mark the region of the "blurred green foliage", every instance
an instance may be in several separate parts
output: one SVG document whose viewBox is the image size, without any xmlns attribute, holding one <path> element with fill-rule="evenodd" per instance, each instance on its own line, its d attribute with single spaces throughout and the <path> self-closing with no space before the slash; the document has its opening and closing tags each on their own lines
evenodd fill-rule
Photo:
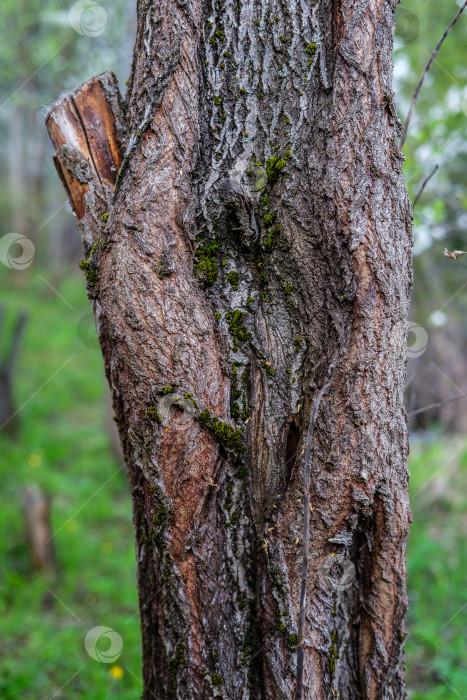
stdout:
<svg viewBox="0 0 467 700">
<path fill-rule="evenodd" d="M 114 70 L 123 82 L 129 77 L 121 72 L 129 69 L 133 41 L 131 21 L 135 12 L 133 0 L 117 0 L 111 3 L 94 4 L 104 14 L 93 22 L 99 28 L 92 32 L 93 20 L 92 9 L 78 14 L 82 28 L 80 33 L 73 28 L 70 19 L 70 10 L 79 3 L 64 3 L 59 0 L 2 0 L 0 7 L 0 24 L 4 37 L 0 44 L 0 65 L 1 107 L 11 104 L 28 104 L 35 107 L 53 102 L 64 90 L 69 90 L 90 77 L 105 70 Z"/>
<path fill-rule="evenodd" d="M 412 201 L 424 179 L 437 164 L 440 168 L 430 183 L 415 210 L 416 251 L 426 248 L 432 240 L 438 240 L 448 233 L 454 243 L 456 239 L 452 228 L 465 210 L 467 202 L 467 159 L 466 136 L 467 91 L 466 86 L 467 70 L 465 37 L 467 25 L 467 14 L 463 14 L 453 28 L 440 50 L 425 80 L 418 99 L 404 148 L 406 158 L 405 175 Z M 454 0 L 438 3 L 427 0 L 404 0 L 398 7 L 396 13 L 397 24 L 395 44 L 395 94 L 400 116 L 404 123 L 415 88 L 432 52 L 445 29 L 461 5 Z M 460 244 L 466 239 L 463 235 L 456 240 Z"/>
<path fill-rule="evenodd" d="M 467 447 L 465 440 L 458 438 L 444 439 L 440 433 L 433 433 L 431 445 L 420 441 L 412 446 L 410 462 L 411 482 L 410 486 L 413 520 L 408 546 L 408 580 L 409 612 L 406 626 L 409 633 L 406 644 L 406 662 L 410 692 L 409 696 L 415 700 L 452 700 L 459 697 L 467 697 L 467 667 L 465 630 L 467 617 L 467 589 L 465 583 L 465 574 L 467 570 Z"/>
<path fill-rule="evenodd" d="M 123 95 L 131 64 L 135 28 L 136 2 L 132 0 L 95 3 L 84 0 L 66 3 L 56 0 L 3 0 L 0 4 L 0 25 L 2 33 L 0 44 L 0 154 L 3 166 L 0 171 L 0 207 L 1 235 L 13 230 L 41 243 L 37 248 L 37 258 L 44 262 L 47 258 L 66 258 L 70 229 L 73 223 L 69 207 L 52 163 L 53 150 L 44 125 L 47 110 L 64 92 L 68 92 L 92 76 L 108 70 L 116 72 Z"/>
<path fill-rule="evenodd" d="M 467 103 L 467 47 L 465 39 L 467 28 L 467 12 L 463 13 L 443 44 L 423 84 L 404 146 L 406 160 L 404 172 L 412 202 L 425 179 L 437 164 L 438 170 L 428 184 L 414 210 L 415 272 L 417 281 L 432 279 L 433 268 L 446 288 L 457 284 L 465 275 L 465 266 L 453 265 L 442 257 L 443 247 L 462 249 L 467 245 L 466 229 L 467 219 L 467 150 L 466 127 Z M 397 25 L 395 41 L 395 72 L 394 89 L 400 118 L 405 121 L 415 88 L 432 52 L 446 27 L 457 12 L 461 3 L 454 0 L 438 3 L 427 0 L 404 0 L 398 7 L 396 13 Z M 436 294 L 427 294 L 415 285 L 415 301 L 426 314 L 437 300 Z M 464 303 L 459 311 L 463 315 L 467 309 Z"/>
<path fill-rule="evenodd" d="M 456 261 L 443 256 L 443 250 L 467 250 L 467 140 L 466 136 L 467 108 L 467 44 L 465 40 L 467 28 L 467 12 L 464 11 L 441 47 L 422 87 L 403 150 L 406 156 L 404 171 L 410 197 L 414 200 L 423 182 L 438 165 L 438 169 L 429 181 L 414 209 L 414 286 L 410 319 L 425 328 L 429 337 L 427 353 L 409 362 L 408 410 L 413 410 L 437 402 L 444 401 L 467 391 L 467 328 L 465 322 L 467 315 L 467 256 L 462 256 Z M 405 121 L 415 88 L 434 48 L 461 5 L 461 1 L 449 0 L 441 3 L 430 0 L 404 0 L 396 9 L 395 70 L 394 89 L 399 116 Z M 459 432 L 467 429 L 466 401 L 458 404 L 448 404 L 439 409 L 417 415 L 411 422 L 411 428 L 429 429 L 434 422 L 440 421 L 446 430 Z"/>
<path fill-rule="evenodd" d="M 69 699 L 102 700 L 109 698 L 136 699 L 142 695 L 139 618 L 137 614 L 136 570 L 130 496 L 125 470 L 111 450 L 104 424 L 106 387 L 100 351 L 94 344 L 96 335 L 89 323 L 89 309 L 80 272 L 58 281 L 44 272 L 40 273 L 54 286 L 66 302 L 53 293 L 37 272 L 25 278 L 13 272 L 2 276 L 1 297 L 11 311 L 26 308 L 29 316 L 16 374 L 17 404 L 23 407 L 20 412 L 21 437 L 16 444 L 0 433 L 2 504 L 0 511 L 0 638 L 0 697 L 10 700 L 18 698 L 48 699 L 55 695 Z M 37 574 L 32 570 L 25 535 L 22 505 L 23 489 L 33 482 L 51 496 L 52 528 L 59 566 L 57 574 Z M 97 624 L 116 629 L 123 639 L 123 652 L 115 664 L 125 672 L 122 679 L 111 677 L 112 665 L 95 661 L 85 652 L 84 641 L 87 632 Z M 106 651 L 106 642 L 102 639 L 100 650 Z"/>
<path fill-rule="evenodd" d="M 429 331 L 428 351 L 420 357 L 409 362 L 409 376 L 417 395 L 416 408 L 447 396 L 429 393 L 443 378 L 450 396 L 460 387 L 465 390 L 466 357 L 467 277 L 464 259 L 453 261 L 443 257 L 443 248 L 467 250 L 467 151 L 466 128 L 467 102 L 467 45 L 465 39 L 467 28 L 467 13 L 463 14 L 443 44 L 421 90 L 404 148 L 406 159 L 404 171 L 412 202 L 425 179 L 438 164 L 438 169 L 427 185 L 414 210 L 414 290 L 411 317 Z M 415 700 L 449 700 L 467 696 L 467 664 L 465 654 L 465 627 L 467 612 L 465 573 L 467 569 L 467 445 L 458 437 L 444 435 L 448 427 L 460 428 L 465 410 L 464 402 L 451 405 L 452 420 L 436 427 L 433 413 L 423 414 L 430 432 L 414 436 L 409 464 L 411 475 L 410 485 L 413 520 L 408 547 L 408 580 L 409 610 L 407 622 L 406 662 L 408 673 L 409 697 Z M 394 89 L 400 118 L 405 121 L 415 88 L 433 50 L 462 3 L 456 1 L 404 0 L 396 10 L 395 73 Z"/>
</svg>

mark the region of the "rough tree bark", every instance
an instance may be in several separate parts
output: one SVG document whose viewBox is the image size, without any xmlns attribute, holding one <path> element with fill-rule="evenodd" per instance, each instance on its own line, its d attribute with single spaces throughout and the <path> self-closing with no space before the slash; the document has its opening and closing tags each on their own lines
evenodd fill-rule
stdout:
<svg viewBox="0 0 467 700">
<path fill-rule="evenodd" d="M 403 180 L 399 122 L 395 112 L 391 82 L 395 0 L 243 1 L 140 0 L 134 62 L 123 114 L 112 75 L 97 77 L 57 104 L 48 117 L 59 169 L 73 199 L 83 236 L 86 258 L 82 264 L 94 310 L 132 487 L 143 641 L 144 698 L 284 699 L 294 697 L 303 527 L 303 450 L 314 398 L 334 363 L 334 378 L 322 400 L 315 428 L 311 472 L 311 526 L 304 679 L 306 698 L 403 698 L 404 692 L 405 545 L 409 521 L 406 420 L 404 410 L 406 319 L 411 283 L 411 212 Z M 111 186 L 120 163 L 119 138 L 124 155 L 113 193 Z"/>
</svg>

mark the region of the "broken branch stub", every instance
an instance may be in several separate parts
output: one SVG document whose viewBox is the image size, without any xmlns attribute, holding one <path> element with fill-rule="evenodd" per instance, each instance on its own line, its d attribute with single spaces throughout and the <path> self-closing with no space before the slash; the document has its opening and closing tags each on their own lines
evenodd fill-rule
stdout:
<svg viewBox="0 0 467 700">
<path fill-rule="evenodd" d="M 95 215 L 99 214 L 96 200 L 88 195 L 98 190 L 100 200 L 110 201 L 122 160 L 123 120 L 124 116 L 116 78 L 112 72 L 106 72 L 89 80 L 67 95 L 59 99 L 46 116 L 46 125 L 56 152 L 54 159 L 55 166 L 68 194 L 73 209 L 79 222 L 89 213 Z"/>
</svg>

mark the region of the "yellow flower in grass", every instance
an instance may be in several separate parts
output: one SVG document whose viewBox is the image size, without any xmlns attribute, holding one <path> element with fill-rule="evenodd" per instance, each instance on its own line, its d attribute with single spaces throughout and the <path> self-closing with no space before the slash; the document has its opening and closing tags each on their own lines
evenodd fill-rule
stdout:
<svg viewBox="0 0 467 700">
<path fill-rule="evenodd" d="M 42 462 L 42 458 L 39 454 L 33 453 L 28 456 L 27 460 L 28 464 L 31 468 L 36 468 L 40 466 Z"/>
<path fill-rule="evenodd" d="M 115 665 L 110 668 L 110 674 L 113 678 L 117 679 L 121 679 L 124 675 L 124 670 L 121 666 Z"/>
<path fill-rule="evenodd" d="M 75 519 L 71 519 L 66 522 L 64 528 L 65 526 L 66 531 L 72 533 L 77 531 L 78 529 L 78 524 Z"/>
</svg>

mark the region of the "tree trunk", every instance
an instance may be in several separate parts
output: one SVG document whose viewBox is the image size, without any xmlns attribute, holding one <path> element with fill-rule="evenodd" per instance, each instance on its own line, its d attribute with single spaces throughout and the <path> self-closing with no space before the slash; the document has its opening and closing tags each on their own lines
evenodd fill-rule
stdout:
<svg viewBox="0 0 467 700">
<path fill-rule="evenodd" d="M 14 394 L 14 372 L 20 349 L 21 342 L 27 318 L 26 312 L 21 312 L 16 315 L 13 327 L 8 331 L 5 307 L 0 306 L 0 346 L 3 350 L 0 360 L 0 431 L 4 432 L 14 439 L 19 438 L 19 422 L 18 417 L 19 409 L 17 409 Z"/>
<path fill-rule="evenodd" d="M 50 497 L 45 494 L 37 485 L 33 484 L 27 486 L 23 493 L 23 511 L 26 535 L 30 551 L 31 562 L 33 567 L 36 571 L 42 571 L 53 570 L 57 564 L 56 555 L 50 523 Z"/>
<path fill-rule="evenodd" d="M 401 698 L 405 696 L 402 651 L 405 610 L 405 549 L 409 520 L 406 422 L 404 408 L 406 321 L 411 282 L 411 212 L 403 180 L 391 79 L 395 0 L 323 0 L 319 3 L 224 2 L 220 4 L 141 0 L 138 4 L 138 29 L 125 118 L 121 116 L 111 77 L 94 79 L 71 95 L 80 127 L 91 134 L 70 158 L 69 140 L 52 135 L 62 167 L 83 191 L 75 194 L 87 259 L 84 264 L 132 487 L 143 640 L 144 698 L 286 699 L 294 697 L 303 530 L 303 452 L 314 400 L 333 363 L 335 374 L 320 406 L 314 434 L 311 470 L 311 539 L 304 654 L 304 698 Z M 125 154 L 113 194 L 97 157 L 96 119 L 85 112 L 90 92 L 99 83 L 114 112 L 103 115 L 101 133 L 120 133 Z M 50 132 L 57 126 L 60 103 L 47 118 Z"/>
</svg>

